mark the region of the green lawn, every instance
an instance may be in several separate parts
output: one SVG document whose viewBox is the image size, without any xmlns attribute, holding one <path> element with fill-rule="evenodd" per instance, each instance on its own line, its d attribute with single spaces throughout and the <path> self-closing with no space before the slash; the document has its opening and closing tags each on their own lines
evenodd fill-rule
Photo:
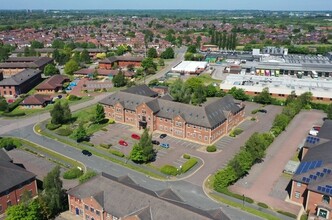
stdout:
<svg viewBox="0 0 332 220">
<path fill-rule="evenodd" d="M 212 83 L 220 83 L 223 81 L 214 79 L 209 75 L 211 74 L 200 74 L 197 78 L 201 79 L 205 85 L 208 85 Z"/>
</svg>

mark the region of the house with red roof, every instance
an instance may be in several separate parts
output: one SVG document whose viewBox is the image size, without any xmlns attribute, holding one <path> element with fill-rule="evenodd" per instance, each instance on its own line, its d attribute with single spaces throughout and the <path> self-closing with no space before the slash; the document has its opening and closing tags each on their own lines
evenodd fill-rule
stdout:
<svg viewBox="0 0 332 220">
<path fill-rule="evenodd" d="M 53 94 L 60 91 L 61 90 L 63 90 L 63 84 L 70 81 L 68 77 L 67 76 L 59 75 L 54 75 L 46 80 L 40 84 L 35 88 L 37 93 L 49 94 Z"/>
</svg>

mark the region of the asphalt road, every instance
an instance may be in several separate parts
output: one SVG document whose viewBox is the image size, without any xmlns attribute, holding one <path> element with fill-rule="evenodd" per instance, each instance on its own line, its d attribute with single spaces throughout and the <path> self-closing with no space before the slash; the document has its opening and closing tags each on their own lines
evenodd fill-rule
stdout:
<svg viewBox="0 0 332 220">
<path fill-rule="evenodd" d="M 161 190 L 166 188 L 170 188 L 176 192 L 185 202 L 193 206 L 206 210 L 215 209 L 221 207 L 223 212 L 229 216 L 233 220 L 255 220 L 259 218 L 248 213 L 243 212 L 237 209 L 216 203 L 208 198 L 203 191 L 202 187 L 186 181 L 161 181 L 152 179 L 145 175 L 127 168 L 95 156 L 88 157 L 83 155 L 80 150 L 46 137 L 40 136 L 34 133 L 33 128 L 33 124 L 10 131 L 5 135 L 8 135 L 23 138 L 39 145 L 44 146 L 59 153 L 67 156 L 83 163 L 89 168 L 99 172 L 104 172 L 113 175 L 117 177 L 127 175 L 134 180 L 135 183 L 148 189 L 155 191 Z"/>
</svg>

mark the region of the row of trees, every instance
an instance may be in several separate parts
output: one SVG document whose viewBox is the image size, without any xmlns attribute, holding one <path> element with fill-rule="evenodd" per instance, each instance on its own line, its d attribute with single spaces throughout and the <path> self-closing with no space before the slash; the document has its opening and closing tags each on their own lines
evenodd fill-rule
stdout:
<svg viewBox="0 0 332 220">
<path fill-rule="evenodd" d="M 9 207 L 6 211 L 6 219 L 11 220 L 23 219 L 34 220 L 41 220 L 52 219 L 62 212 L 68 209 L 68 203 L 67 196 L 65 192 L 62 188 L 62 182 L 60 178 L 60 167 L 56 166 L 43 180 L 43 191 L 39 195 L 37 199 L 31 200 L 31 195 L 27 192 L 24 193 L 20 203 L 16 205 Z"/>
<path fill-rule="evenodd" d="M 230 50 L 235 50 L 236 48 L 237 43 L 236 39 L 237 37 L 236 33 L 227 34 L 226 32 L 220 32 L 213 30 L 211 34 L 211 44 L 218 45 L 220 48 Z"/>
<path fill-rule="evenodd" d="M 174 58 L 175 54 L 173 49 L 172 47 L 168 47 L 167 49 L 160 54 L 160 58 L 165 59 L 170 59 Z M 158 53 L 156 49 L 153 47 L 151 48 L 149 48 L 147 52 L 147 57 L 150 58 L 156 58 L 158 57 Z"/>
<path fill-rule="evenodd" d="M 191 61 L 202 61 L 204 57 L 202 54 L 198 53 L 197 52 L 197 45 L 189 45 L 186 52 L 184 58 L 186 59 L 184 60 Z"/>
</svg>

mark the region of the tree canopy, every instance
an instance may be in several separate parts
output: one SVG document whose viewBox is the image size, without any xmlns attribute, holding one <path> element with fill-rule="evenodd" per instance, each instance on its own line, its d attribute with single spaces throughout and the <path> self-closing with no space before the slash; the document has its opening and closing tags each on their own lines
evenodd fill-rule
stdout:
<svg viewBox="0 0 332 220">
<path fill-rule="evenodd" d="M 167 49 L 161 53 L 160 57 L 164 59 L 172 59 L 176 56 L 175 55 L 174 51 L 172 47 L 167 47 L 169 48 L 165 48 Z"/>
<path fill-rule="evenodd" d="M 79 66 L 77 62 L 73 59 L 72 59 L 68 61 L 65 65 L 64 69 L 65 73 L 69 75 L 73 75 L 73 73 L 79 69 Z"/>
<path fill-rule="evenodd" d="M 145 129 L 138 143 L 135 143 L 132 150 L 130 154 L 130 158 L 133 162 L 138 163 L 146 163 L 152 161 L 155 157 L 156 154 L 154 148 L 153 150 L 152 138 L 152 134 L 149 134 L 149 133 L 148 129 Z"/>
<path fill-rule="evenodd" d="M 115 87 L 121 87 L 126 85 L 127 81 L 122 71 L 118 71 L 120 72 L 112 78 L 112 83 L 113 83 Z"/>
<path fill-rule="evenodd" d="M 60 101 L 59 101 L 54 104 L 53 108 L 50 112 L 51 116 L 51 123 L 56 125 L 59 124 L 64 124 L 70 121 L 72 117 L 70 108 L 69 107 L 68 102 L 64 102 L 62 105 Z"/>
<path fill-rule="evenodd" d="M 46 76 L 50 76 L 54 75 L 59 74 L 59 70 L 52 64 L 47 64 L 44 69 L 44 73 Z"/>
<path fill-rule="evenodd" d="M 153 47 L 152 47 L 148 49 L 147 53 L 147 57 L 152 58 L 157 58 L 158 54 L 156 49 Z"/>
</svg>

